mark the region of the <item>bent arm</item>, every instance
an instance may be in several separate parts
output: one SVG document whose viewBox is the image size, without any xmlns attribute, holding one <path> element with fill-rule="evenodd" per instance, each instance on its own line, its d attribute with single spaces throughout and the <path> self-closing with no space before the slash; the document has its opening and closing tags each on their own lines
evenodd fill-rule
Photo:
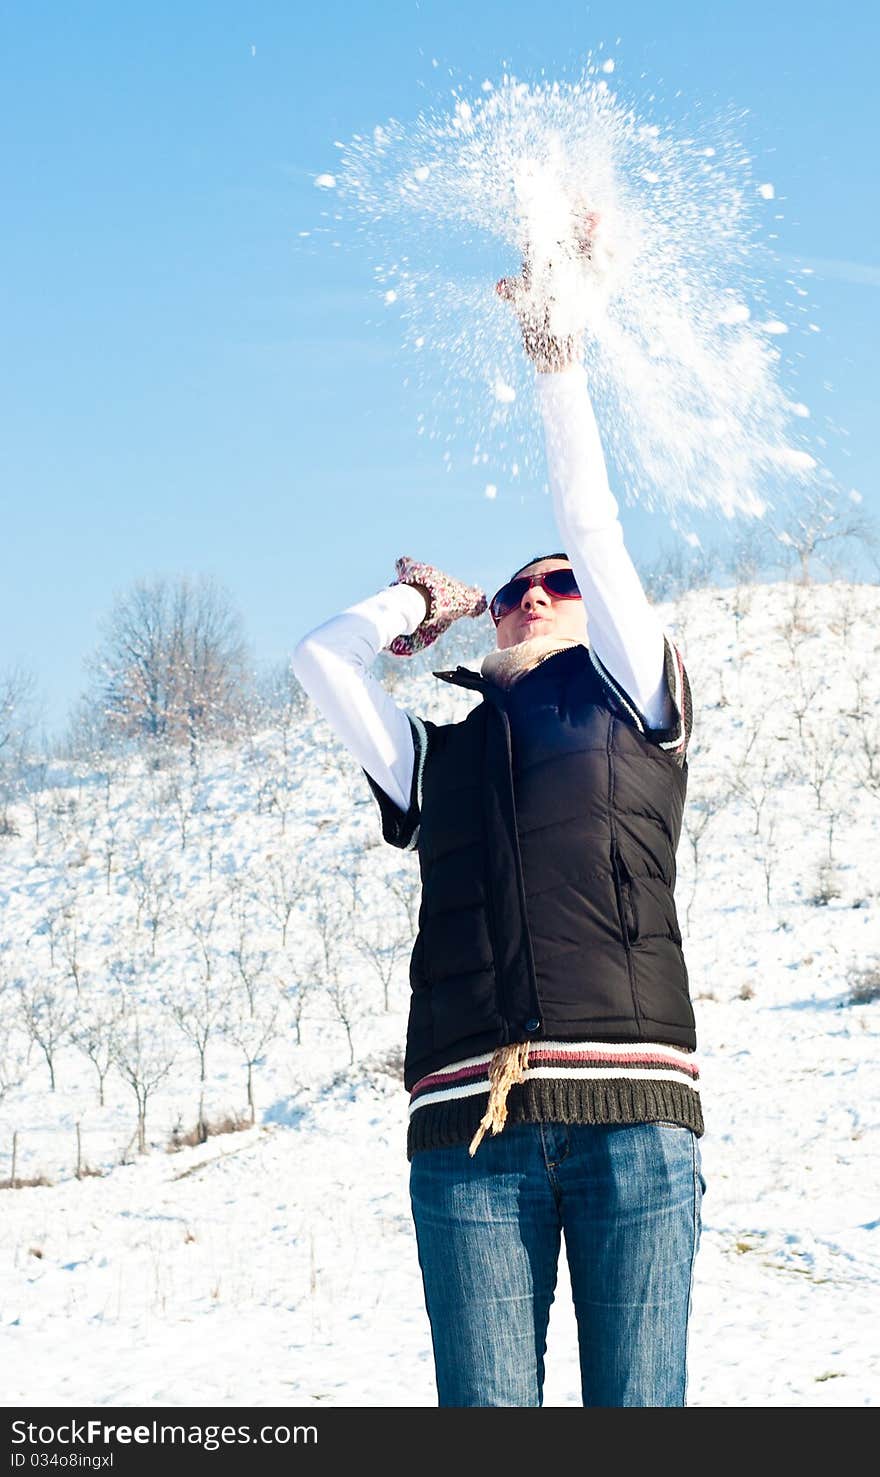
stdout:
<svg viewBox="0 0 880 1477">
<path fill-rule="evenodd" d="M 292 656 L 292 670 L 339 739 L 371 778 L 405 812 L 409 806 L 414 764 L 414 748 L 410 720 L 385 691 L 369 669 L 381 650 L 399 634 L 411 634 L 426 615 L 426 601 L 415 587 L 399 583 L 352 606 L 307 634 L 298 644 Z"/>
<path fill-rule="evenodd" d="M 647 599 L 625 544 L 616 501 L 610 489 L 602 446 L 589 393 L 586 371 L 578 364 L 561 371 L 537 373 L 539 403 L 544 424 L 549 479 L 556 522 L 585 603 L 591 647 L 595 655 L 636 706 L 650 729 L 667 729 L 675 716 L 665 673 L 666 647 L 663 630 Z"/>
</svg>

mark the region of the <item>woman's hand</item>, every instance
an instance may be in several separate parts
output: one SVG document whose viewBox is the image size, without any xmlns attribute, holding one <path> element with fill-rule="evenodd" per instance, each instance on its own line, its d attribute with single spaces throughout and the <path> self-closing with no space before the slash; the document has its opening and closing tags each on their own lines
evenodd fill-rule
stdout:
<svg viewBox="0 0 880 1477">
<path fill-rule="evenodd" d="M 413 586 L 421 592 L 426 602 L 426 616 L 410 635 L 398 635 L 386 649 L 396 656 L 411 656 L 429 646 L 456 620 L 464 616 L 477 617 L 487 609 L 487 599 L 485 593 L 477 587 L 470 587 L 432 566 L 403 557 L 396 561 L 397 578 L 391 584 L 405 583 Z"/>
<path fill-rule="evenodd" d="M 540 373 L 559 372 L 568 368 L 579 359 L 581 350 L 580 335 L 560 336 L 551 333 L 550 319 L 554 301 L 552 289 L 552 260 L 544 263 L 544 281 L 535 284 L 531 254 L 527 248 L 519 277 L 501 279 L 496 285 L 496 292 L 511 305 L 519 321 L 526 352 Z M 560 242 L 560 250 L 586 262 L 591 260 L 595 233 L 599 218 L 596 212 L 584 211 L 575 217 L 571 242 Z"/>
</svg>

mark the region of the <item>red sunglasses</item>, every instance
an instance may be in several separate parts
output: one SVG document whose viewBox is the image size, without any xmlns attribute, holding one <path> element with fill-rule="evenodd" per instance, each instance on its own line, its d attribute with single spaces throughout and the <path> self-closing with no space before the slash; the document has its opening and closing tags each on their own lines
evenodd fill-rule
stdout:
<svg viewBox="0 0 880 1477">
<path fill-rule="evenodd" d="M 581 598 L 573 571 L 568 567 L 527 576 L 521 575 L 512 579 L 499 589 L 490 602 L 489 609 L 495 625 L 520 604 L 527 590 L 539 584 L 553 599 L 572 599 Z"/>
</svg>

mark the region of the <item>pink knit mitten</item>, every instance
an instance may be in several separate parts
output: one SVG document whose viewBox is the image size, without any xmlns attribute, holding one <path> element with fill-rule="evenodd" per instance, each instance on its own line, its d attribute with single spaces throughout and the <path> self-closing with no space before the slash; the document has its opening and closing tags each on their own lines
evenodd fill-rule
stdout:
<svg viewBox="0 0 880 1477">
<path fill-rule="evenodd" d="M 456 620 L 464 616 L 477 617 L 487 609 L 487 600 L 484 592 L 475 587 L 470 587 L 429 565 L 417 562 L 407 557 L 401 557 L 396 562 L 397 577 L 391 584 L 403 583 L 421 587 L 429 593 L 430 606 L 424 618 L 411 635 L 398 635 L 386 649 L 397 656 L 410 656 L 428 647 Z"/>
</svg>

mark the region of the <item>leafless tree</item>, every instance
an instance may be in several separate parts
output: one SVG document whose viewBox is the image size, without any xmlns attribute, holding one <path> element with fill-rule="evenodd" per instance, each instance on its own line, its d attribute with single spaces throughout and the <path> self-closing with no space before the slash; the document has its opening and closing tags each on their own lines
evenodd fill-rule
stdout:
<svg viewBox="0 0 880 1477">
<path fill-rule="evenodd" d="M 32 936 L 45 939 L 49 950 L 49 965 L 54 968 L 60 948 L 63 907 L 59 905 L 55 905 L 48 910 L 40 920 Z"/>
<path fill-rule="evenodd" d="M 296 1035 L 296 1046 L 302 1045 L 302 1021 L 305 1008 L 315 991 L 321 975 L 319 956 L 313 953 L 302 954 L 298 953 L 285 963 L 283 977 L 277 979 L 277 984 L 282 996 L 289 1008 Z"/>
<path fill-rule="evenodd" d="M 199 797 L 198 785 L 199 775 L 199 768 L 197 758 L 191 762 L 188 774 L 183 773 L 177 763 L 173 764 L 162 791 L 162 813 L 173 815 L 180 840 L 180 851 L 186 851 L 192 820 L 198 809 Z"/>
<path fill-rule="evenodd" d="M 856 697 L 853 713 L 855 724 L 855 737 L 854 750 L 856 779 L 860 787 L 876 799 L 880 799 L 880 718 L 877 711 L 878 706 L 872 695 L 872 684 L 867 672 L 863 671 L 856 674 L 854 680 Z"/>
<path fill-rule="evenodd" d="M 268 857 L 268 869 L 262 888 L 262 895 L 272 915 L 280 926 L 282 947 L 286 948 L 291 917 L 297 906 L 308 893 L 310 884 L 310 875 L 302 863 L 282 852 Z"/>
<path fill-rule="evenodd" d="M 849 646 L 853 632 L 858 624 L 861 612 L 852 587 L 848 584 L 838 588 L 829 624 L 832 634 L 839 638 L 845 647 Z"/>
<path fill-rule="evenodd" d="M 774 524 L 774 533 L 779 545 L 797 564 L 802 585 L 809 584 L 818 563 L 828 564 L 831 550 L 851 542 L 872 543 L 874 536 L 872 522 L 859 507 L 838 497 L 826 489 L 818 488 L 803 494 L 783 525 Z"/>
<path fill-rule="evenodd" d="M 166 996 L 164 1002 L 177 1026 L 196 1051 L 199 1062 L 199 1093 L 197 1127 L 200 1141 L 204 1143 L 209 1135 L 205 1111 L 205 1098 L 207 1078 L 207 1055 L 210 1039 L 221 1030 L 229 1008 L 231 992 L 228 986 L 218 988 L 208 972 L 202 969 L 199 979 L 186 981 L 178 993 Z"/>
<path fill-rule="evenodd" d="M 257 684 L 257 702 L 254 706 L 254 717 L 271 728 L 279 735 L 281 751 L 287 757 L 293 750 L 295 737 L 308 713 L 308 698 L 292 669 L 290 661 L 286 660 L 274 665 L 260 675 Z"/>
<path fill-rule="evenodd" d="M 106 823 L 103 829 L 102 846 L 104 865 L 105 888 L 108 897 L 111 893 L 111 880 L 114 866 L 114 862 L 120 847 L 120 822 L 117 814 L 110 812 L 107 817 Z"/>
<path fill-rule="evenodd" d="M 0 1046 L 0 1104 L 11 1093 L 21 1086 L 24 1081 L 27 1069 L 26 1060 L 26 1050 L 17 1036 L 5 1036 Z"/>
<path fill-rule="evenodd" d="M 417 868 L 405 867 L 388 877 L 388 888 L 404 909 L 409 935 L 414 939 L 417 931 L 421 892 L 421 884 Z"/>
<path fill-rule="evenodd" d="M 353 934 L 353 947 L 369 964 L 379 978 L 383 991 L 383 1007 L 386 1013 L 390 1010 L 390 987 L 398 962 L 410 952 L 411 941 L 395 924 L 395 920 L 378 915 L 368 924 L 363 921 Z"/>
<path fill-rule="evenodd" d="M 98 685 L 97 696 L 115 733 L 153 745 L 186 746 L 194 758 L 201 740 L 213 736 L 228 737 L 241 713 L 248 688 L 248 657 L 240 620 L 225 591 L 211 579 L 192 580 L 185 576 L 138 581 L 128 592 L 118 597 L 104 626 L 102 645 L 90 664 Z"/>
<path fill-rule="evenodd" d="M 56 1076 L 55 1065 L 59 1049 L 68 1039 L 77 1019 L 77 1005 L 64 990 L 54 984 L 41 982 L 28 985 L 22 981 L 19 994 L 20 1016 L 27 1035 L 43 1054 L 48 1068 L 52 1093 L 56 1090 Z"/>
<path fill-rule="evenodd" d="M 690 848 L 692 864 L 691 890 L 686 909 L 686 924 L 690 926 L 691 914 L 699 883 L 701 865 L 704 853 L 703 843 L 708 830 L 718 815 L 722 813 L 731 800 L 731 789 L 720 774 L 704 774 L 696 785 L 692 779 L 683 818 L 683 830 Z M 698 757 L 701 750 L 698 741 L 691 745 L 692 774 L 699 776 L 701 772 Z"/>
<path fill-rule="evenodd" d="M 34 707 L 36 686 L 34 676 L 20 667 L 15 667 L 0 675 L 0 834 L 12 834 L 14 830 L 10 807 L 20 798 L 22 783 L 22 772 L 35 720 Z"/>
<path fill-rule="evenodd" d="M 248 1005 L 248 1013 L 252 1015 L 256 1013 L 257 1002 L 263 991 L 263 982 L 267 972 L 269 958 L 268 951 L 254 944 L 255 931 L 250 920 L 247 907 L 240 903 L 237 915 L 237 938 L 232 950 L 234 965 L 240 988 Z"/>
<path fill-rule="evenodd" d="M 353 1066 L 355 1059 L 353 1030 L 363 1011 L 362 1002 L 349 977 L 344 973 L 341 944 L 346 934 L 346 911 L 342 898 L 332 880 L 327 880 L 321 888 L 316 901 L 313 918 L 320 946 L 320 963 L 323 989 L 333 1013 L 345 1032 L 349 1050 L 349 1064 Z"/>
<path fill-rule="evenodd" d="M 16 1021 L 18 985 L 13 985 L 3 972 L 0 976 L 0 1102 L 23 1083 L 27 1069 L 27 1055 L 26 1038 L 19 1029 Z"/>
<path fill-rule="evenodd" d="M 146 1124 L 148 1103 L 158 1087 L 170 1073 L 175 1062 L 175 1053 L 154 1019 L 147 1021 L 142 1018 L 137 1008 L 128 1006 L 119 1020 L 113 1039 L 113 1057 L 114 1065 L 135 1096 L 137 1107 L 137 1133 L 138 1151 L 142 1154 L 147 1153 Z"/>
<path fill-rule="evenodd" d="M 71 1043 L 92 1063 L 98 1079 L 98 1103 L 100 1107 L 105 1107 L 105 1080 L 114 1061 L 115 1035 L 120 1018 L 118 1010 L 102 996 L 94 995 L 81 1010 L 78 1020 L 71 1032 Z"/>
<path fill-rule="evenodd" d="M 77 996 L 80 996 L 82 969 L 79 953 L 80 931 L 76 902 L 72 901 L 64 907 L 61 914 L 60 938 L 62 953 L 67 965 L 68 976 L 73 980 Z"/>
<path fill-rule="evenodd" d="M 361 898 L 361 890 L 364 874 L 364 865 L 365 857 L 363 849 L 354 847 L 338 861 L 332 870 L 332 874 L 347 889 L 350 896 L 350 917 L 354 917 L 358 912 Z"/>
<path fill-rule="evenodd" d="M 30 809 L 33 827 L 35 849 L 40 850 L 42 836 L 42 824 L 46 810 L 46 795 L 49 770 L 49 761 L 47 757 L 35 756 L 22 764 L 21 768 L 20 787 L 22 795 Z"/>
<path fill-rule="evenodd" d="M 266 985 L 261 969 L 258 973 L 248 972 L 245 978 L 240 972 L 232 994 L 232 1012 L 223 1024 L 223 1034 L 237 1047 L 246 1070 L 247 1099 L 251 1124 L 255 1122 L 254 1072 L 263 1060 L 268 1047 L 277 1036 L 281 1001 L 280 994 L 274 986 Z"/>
<path fill-rule="evenodd" d="M 131 871 L 131 875 L 136 901 L 136 926 L 139 930 L 144 924 L 149 929 L 151 957 L 156 958 L 158 936 L 161 926 L 173 912 L 173 893 L 171 876 L 163 867 L 142 855 L 136 842 L 137 861 Z"/>
<path fill-rule="evenodd" d="M 766 814 L 763 810 L 759 833 L 760 850 L 759 856 L 764 878 L 766 904 L 771 907 L 771 886 L 778 856 L 778 848 L 776 842 L 776 827 L 777 817 L 772 813 Z"/>
<path fill-rule="evenodd" d="M 835 723 L 818 714 L 802 725 L 801 740 L 801 773 L 814 795 L 817 810 L 822 811 L 827 790 L 838 771 L 844 756 L 845 735 Z"/>
<path fill-rule="evenodd" d="M 785 740 L 779 736 L 769 736 L 764 732 L 770 715 L 765 708 L 757 717 L 746 718 L 742 731 L 742 745 L 731 770 L 729 780 L 730 793 L 742 802 L 751 814 L 753 836 L 759 836 L 764 808 L 789 777 L 788 771 L 780 759 L 780 751 Z"/>
<path fill-rule="evenodd" d="M 71 864 L 83 864 L 88 858 L 97 823 L 97 816 L 84 802 L 81 795 L 60 790 L 53 794 L 50 809 L 50 816 L 57 840 L 71 855 Z"/>
</svg>

